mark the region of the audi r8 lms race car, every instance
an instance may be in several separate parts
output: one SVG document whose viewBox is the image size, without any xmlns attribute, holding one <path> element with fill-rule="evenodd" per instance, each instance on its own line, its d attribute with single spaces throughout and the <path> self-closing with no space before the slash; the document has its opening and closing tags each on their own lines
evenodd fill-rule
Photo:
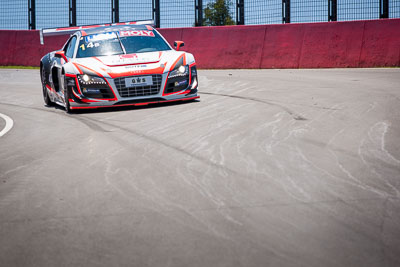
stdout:
<svg viewBox="0 0 400 267">
<path fill-rule="evenodd" d="M 172 48 L 159 32 L 146 22 L 130 22 L 116 24 L 50 29 L 41 30 L 41 42 L 44 36 L 70 33 L 72 34 L 62 49 L 48 53 L 41 59 L 40 66 L 41 79 L 45 104 L 50 105 L 54 103 L 65 107 L 67 112 L 76 109 L 88 109 L 114 106 L 139 105 L 164 102 L 199 99 L 197 92 L 198 85 L 196 65 L 193 55 L 179 50 L 185 44 L 180 41 L 175 41 L 175 49 Z"/>
</svg>

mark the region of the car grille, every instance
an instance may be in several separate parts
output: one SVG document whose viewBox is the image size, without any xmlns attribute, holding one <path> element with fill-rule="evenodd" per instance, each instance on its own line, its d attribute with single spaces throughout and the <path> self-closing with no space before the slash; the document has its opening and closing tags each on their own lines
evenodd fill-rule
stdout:
<svg viewBox="0 0 400 267">
<path fill-rule="evenodd" d="M 161 85 L 162 77 L 162 75 L 158 74 L 156 75 L 151 75 L 153 80 L 153 85 L 147 86 L 142 86 L 126 87 L 125 83 L 125 79 L 128 78 L 135 78 L 140 77 L 142 76 L 123 77 L 114 79 L 114 81 L 120 96 L 123 97 L 134 97 L 145 96 L 156 95 L 159 93 Z"/>
</svg>

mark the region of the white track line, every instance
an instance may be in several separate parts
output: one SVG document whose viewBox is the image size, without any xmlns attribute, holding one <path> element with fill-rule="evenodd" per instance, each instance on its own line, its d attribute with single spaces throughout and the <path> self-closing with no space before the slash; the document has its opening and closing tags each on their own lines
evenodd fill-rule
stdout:
<svg viewBox="0 0 400 267">
<path fill-rule="evenodd" d="M 3 130 L 0 131 L 0 137 L 1 137 L 7 133 L 13 126 L 13 124 L 14 124 L 12 119 L 6 115 L 5 115 L 1 113 L 0 112 L 0 117 L 4 119 L 6 123 L 6 124 Z"/>
</svg>

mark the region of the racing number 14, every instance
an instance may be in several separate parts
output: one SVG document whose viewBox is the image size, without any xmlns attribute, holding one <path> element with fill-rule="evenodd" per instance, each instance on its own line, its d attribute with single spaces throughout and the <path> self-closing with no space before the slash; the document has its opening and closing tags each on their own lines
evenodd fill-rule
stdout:
<svg viewBox="0 0 400 267">
<path fill-rule="evenodd" d="M 93 42 L 89 42 L 86 46 L 86 47 L 85 49 L 85 44 L 82 44 L 80 47 L 82 51 L 83 49 L 83 51 L 87 48 L 99 47 L 101 45 L 98 43 L 94 43 L 93 45 Z"/>
</svg>

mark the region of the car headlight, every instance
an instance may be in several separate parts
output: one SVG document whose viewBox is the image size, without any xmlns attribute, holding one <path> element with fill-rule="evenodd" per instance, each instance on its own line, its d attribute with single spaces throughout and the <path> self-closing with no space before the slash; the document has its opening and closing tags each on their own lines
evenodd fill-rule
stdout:
<svg viewBox="0 0 400 267">
<path fill-rule="evenodd" d="M 181 76 L 185 76 L 188 75 L 189 71 L 189 67 L 187 64 L 186 66 L 182 65 L 178 67 L 171 71 L 168 77 L 168 78 L 172 78 Z"/>
<path fill-rule="evenodd" d="M 79 83 L 82 85 L 86 86 L 93 85 L 105 85 L 107 84 L 104 78 L 99 77 L 95 76 L 87 75 L 88 74 L 84 74 L 82 75 L 77 75 Z"/>
</svg>

